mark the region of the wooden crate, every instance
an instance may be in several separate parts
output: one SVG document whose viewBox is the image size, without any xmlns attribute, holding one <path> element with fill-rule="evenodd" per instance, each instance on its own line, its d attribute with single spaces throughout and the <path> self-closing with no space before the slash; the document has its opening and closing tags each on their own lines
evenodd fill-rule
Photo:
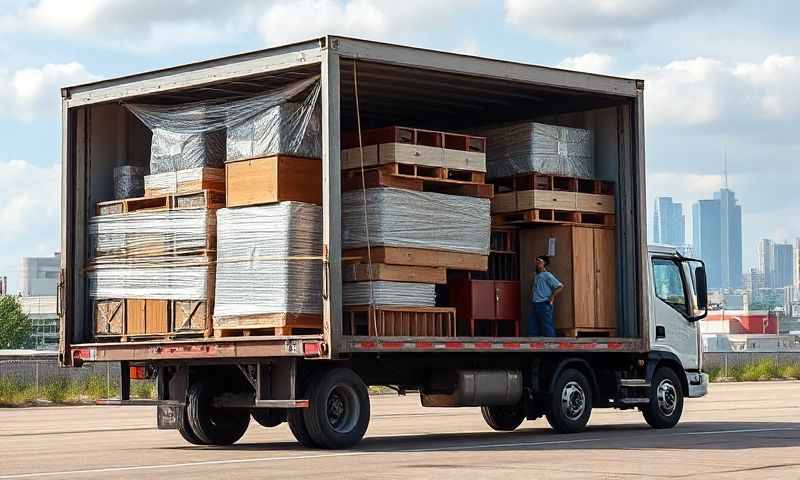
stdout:
<svg viewBox="0 0 800 480">
<path fill-rule="evenodd" d="M 357 335 L 366 330 L 366 334 L 370 336 L 416 336 L 449 337 L 456 336 L 456 308 L 436 307 L 420 307 L 386 306 L 373 307 L 365 306 L 346 306 L 344 310 L 345 320 L 349 325 L 351 335 Z"/>
<path fill-rule="evenodd" d="M 322 204 L 322 160 L 287 156 L 273 156 L 227 163 L 225 167 L 225 178 L 227 207 L 267 204 L 283 201 L 296 201 L 317 204 Z"/>
<path fill-rule="evenodd" d="M 205 190 L 224 192 L 225 188 L 225 170 L 221 168 L 202 167 L 201 168 L 150 175 L 144 177 L 145 185 L 144 196 L 149 197 L 166 195 L 178 193 L 188 193 Z M 161 186 L 151 186 L 147 183 L 156 184 L 161 184 Z M 183 179 L 186 177 L 196 177 L 189 179 Z"/>
<path fill-rule="evenodd" d="M 488 255 L 451 252 L 438 250 L 398 247 L 372 247 L 371 252 L 372 262 L 399 265 L 429 267 L 443 267 L 461 270 L 484 271 L 488 268 Z M 345 263 L 367 263 L 367 248 L 362 248 L 345 250 L 343 255 Z"/>
<path fill-rule="evenodd" d="M 352 264 L 344 264 L 342 270 L 343 281 L 347 282 L 376 281 L 389 281 L 445 284 L 447 280 L 446 268 L 442 267 L 416 266 L 394 265 L 382 263 L 372 263 L 372 276 L 370 272 L 369 264 L 365 263 L 354 263 Z"/>
<path fill-rule="evenodd" d="M 297 314 L 292 313 L 275 313 L 269 314 L 217 317 L 213 319 L 214 337 L 243 336 L 249 336 L 254 334 L 283 335 L 293 335 L 296 329 L 322 331 L 322 315 Z"/>
<path fill-rule="evenodd" d="M 173 321 L 173 326 L 172 330 L 177 333 L 188 332 L 204 332 L 211 324 L 210 318 L 211 312 L 211 308 L 209 308 L 209 302 L 205 300 L 175 300 L 171 302 L 171 313 Z"/>
<path fill-rule="evenodd" d="M 125 318 L 125 299 L 113 299 L 111 300 L 95 300 L 93 308 L 94 326 L 95 337 L 107 336 L 120 336 L 124 334 Z"/>
</svg>

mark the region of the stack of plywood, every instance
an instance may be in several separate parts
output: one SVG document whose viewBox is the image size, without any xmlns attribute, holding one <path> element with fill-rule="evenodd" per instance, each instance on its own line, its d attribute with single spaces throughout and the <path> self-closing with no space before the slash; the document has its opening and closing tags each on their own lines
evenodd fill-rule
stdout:
<svg viewBox="0 0 800 480">
<path fill-rule="evenodd" d="M 438 328 L 434 331 L 455 335 L 455 310 L 436 306 L 434 286 L 447 283 L 447 269 L 486 271 L 488 261 L 490 217 L 489 206 L 494 187 L 485 183 L 485 138 L 460 134 L 401 127 L 390 127 L 363 132 L 360 145 L 356 134 L 344 135 L 342 157 L 342 184 L 344 192 L 342 202 L 344 257 L 344 304 L 349 316 L 352 333 L 393 334 L 426 335 L 432 322 L 437 325 L 445 314 L 447 328 Z"/>
</svg>

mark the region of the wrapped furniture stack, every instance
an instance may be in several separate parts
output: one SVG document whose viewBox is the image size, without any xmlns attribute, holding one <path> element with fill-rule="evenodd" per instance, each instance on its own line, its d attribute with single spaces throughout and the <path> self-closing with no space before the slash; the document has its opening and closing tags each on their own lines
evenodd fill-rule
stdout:
<svg viewBox="0 0 800 480">
<path fill-rule="evenodd" d="M 343 141 L 342 209 L 343 243 L 343 304 L 351 333 L 387 336 L 456 336 L 455 308 L 436 307 L 436 284 L 446 284 L 448 269 L 482 271 L 488 268 L 491 185 L 485 184 L 485 138 L 397 126 L 363 132 L 361 149 L 356 135 L 346 135 Z"/>
</svg>

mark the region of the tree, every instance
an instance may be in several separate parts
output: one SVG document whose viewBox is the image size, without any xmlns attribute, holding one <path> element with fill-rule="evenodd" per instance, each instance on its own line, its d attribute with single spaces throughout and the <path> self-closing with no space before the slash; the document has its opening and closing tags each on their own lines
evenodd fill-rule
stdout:
<svg viewBox="0 0 800 480">
<path fill-rule="evenodd" d="M 10 349 L 27 348 L 31 346 L 31 336 L 33 329 L 32 323 L 29 317 L 22 311 L 22 307 L 15 297 L 8 295 L 2 295 L 0 298 L 0 349 Z"/>
</svg>

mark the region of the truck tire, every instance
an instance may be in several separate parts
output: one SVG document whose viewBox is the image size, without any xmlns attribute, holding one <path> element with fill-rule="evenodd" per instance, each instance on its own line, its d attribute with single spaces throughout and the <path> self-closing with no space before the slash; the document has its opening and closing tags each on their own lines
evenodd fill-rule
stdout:
<svg viewBox="0 0 800 480">
<path fill-rule="evenodd" d="M 187 410 L 189 423 L 194 434 L 203 442 L 208 445 L 229 445 L 234 443 L 243 436 L 249 424 L 250 418 L 247 409 L 220 408 L 213 406 L 212 402 L 215 396 L 221 393 L 219 388 L 211 381 L 207 379 L 201 379 L 191 385 L 189 389 Z"/>
<path fill-rule="evenodd" d="M 287 415 L 287 422 L 291 432 L 297 441 L 303 446 L 309 448 L 316 448 L 317 446 L 314 442 L 309 433 L 306 425 L 303 413 L 303 409 L 289 409 Z"/>
<path fill-rule="evenodd" d="M 525 414 L 520 404 L 516 406 L 504 406 L 500 407 L 482 406 L 481 411 L 483 417 L 487 424 L 495 431 L 513 431 L 520 425 L 525 418 Z"/>
<path fill-rule="evenodd" d="M 591 415 L 592 405 L 592 393 L 590 384 L 585 375 L 576 369 L 568 368 L 561 372 L 555 382 L 550 398 L 550 407 L 546 417 L 548 422 L 554 430 L 560 433 L 577 433 L 584 429 Z"/>
<path fill-rule="evenodd" d="M 354 445 L 362 439 L 368 427 L 370 415 L 370 408 L 368 390 L 361 378 L 352 370 L 345 368 L 336 368 L 319 373 L 308 385 L 307 396 L 310 406 L 302 412 L 308 432 L 314 443 L 321 448 L 334 449 L 346 448 Z"/>
<path fill-rule="evenodd" d="M 179 410 L 177 422 L 177 428 L 181 436 L 189 443 L 195 445 L 208 445 L 204 442 L 194 433 L 188 420 L 188 416 L 186 407 Z"/>
<path fill-rule="evenodd" d="M 646 421 L 652 428 L 673 428 L 679 421 L 682 414 L 684 399 L 684 395 L 680 381 L 674 370 L 668 367 L 659 367 L 654 374 L 651 382 L 650 397 L 650 403 L 640 408 Z"/>
<path fill-rule="evenodd" d="M 251 410 L 251 417 L 260 425 L 267 428 L 275 427 L 287 421 L 287 409 L 265 408 Z"/>
</svg>

